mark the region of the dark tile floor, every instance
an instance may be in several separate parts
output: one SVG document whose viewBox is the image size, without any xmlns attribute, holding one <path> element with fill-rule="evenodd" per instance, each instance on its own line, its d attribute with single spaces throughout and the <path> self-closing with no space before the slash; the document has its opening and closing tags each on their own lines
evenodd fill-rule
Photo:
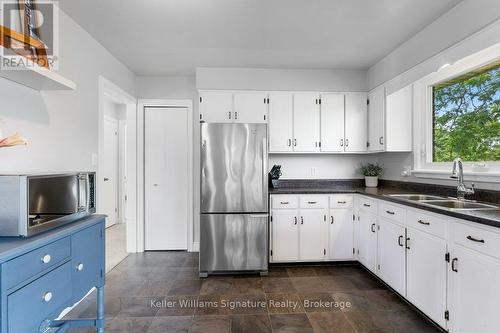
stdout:
<svg viewBox="0 0 500 333">
<path fill-rule="evenodd" d="M 228 332 L 238 333 L 243 332 L 253 333 L 268 332 L 282 333 L 333 332 L 349 333 L 382 332 L 441 332 L 362 268 L 355 265 L 303 267 L 272 267 L 267 278 L 256 275 L 232 276 L 214 276 L 204 279 L 198 277 L 198 254 L 182 252 L 148 252 L 143 254 L 130 255 L 106 275 L 105 301 L 106 313 L 106 332 L 158 333 L 183 332 L 223 333 Z M 91 295 L 66 316 L 72 318 L 84 318 L 93 317 L 95 313 L 95 295 Z M 69 332 L 95 332 L 88 329 L 76 329 Z"/>
</svg>

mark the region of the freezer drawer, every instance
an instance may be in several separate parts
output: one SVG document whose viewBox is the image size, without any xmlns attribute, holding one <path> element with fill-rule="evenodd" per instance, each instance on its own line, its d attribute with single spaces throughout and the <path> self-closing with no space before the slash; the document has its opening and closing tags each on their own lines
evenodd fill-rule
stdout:
<svg viewBox="0 0 500 333">
<path fill-rule="evenodd" d="M 202 214 L 200 222 L 200 273 L 240 271 L 265 271 L 268 267 L 268 214 Z"/>
</svg>

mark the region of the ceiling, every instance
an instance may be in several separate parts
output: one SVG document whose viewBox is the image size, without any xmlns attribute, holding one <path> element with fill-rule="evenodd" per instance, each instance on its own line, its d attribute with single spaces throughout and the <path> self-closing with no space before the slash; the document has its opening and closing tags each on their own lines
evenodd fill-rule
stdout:
<svg viewBox="0 0 500 333">
<path fill-rule="evenodd" d="M 121 61 L 138 75 L 194 75 L 196 66 L 316 69 L 336 68 L 349 69 L 367 69 L 406 40 L 457 4 L 461 0 L 119 0 L 62 0 L 58 2 L 62 9 Z"/>
</svg>

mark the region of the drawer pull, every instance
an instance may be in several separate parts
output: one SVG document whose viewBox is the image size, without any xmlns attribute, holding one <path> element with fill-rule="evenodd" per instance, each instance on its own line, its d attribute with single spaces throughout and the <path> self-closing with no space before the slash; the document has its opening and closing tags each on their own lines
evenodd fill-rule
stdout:
<svg viewBox="0 0 500 333">
<path fill-rule="evenodd" d="M 286 205 L 290 203 L 287 201 L 285 202 L 280 202 L 280 204 Z"/>
<path fill-rule="evenodd" d="M 302 216 L 301 217 L 301 224 L 303 225 L 304 224 L 304 220 Z"/>
<path fill-rule="evenodd" d="M 308 204 L 315 204 L 318 202 L 314 201 L 308 201 Z"/>
<path fill-rule="evenodd" d="M 483 239 L 477 239 L 469 235 L 470 236 L 465 237 L 469 240 L 475 242 L 481 243 L 485 243 L 485 240 Z"/>
<path fill-rule="evenodd" d="M 364 203 L 363 206 L 367 207 L 371 207 L 371 205 L 369 204 Z"/>
<path fill-rule="evenodd" d="M 346 201 L 337 201 L 338 204 L 346 204 Z"/>
<path fill-rule="evenodd" d="M 335 217 L 331 216 L 331 224 L 335 223 L 334 222 L 334 218 Z"/>
<path fill-rule="evenodd" d="M 43 296 L 43 300 L 46 302 L 50 302 L 51 298 L 52 300 L 53 294 L 50 292 L 46 292 Z"/>
<path fill-rule="evenodd" d="M 51 260 L 51 256 L 48 254 L 44 255 L 41 259 L 41 260 L 44 264 L 48 264 Z"/>
<path fill-rule="evenodd" d="M 294 225 L 297 225 L 297 217 L 294 217 Z"/>
<path fill-rule="evenodd" d="M 375 224 L 374 222 L 371 226 L 371 230 L 374 234 L 375 232 Z"/>
<path fill-rule="evenodd" d="M 402 244 L 402 242 L 403 237 L 401 234 L 398 238 L 398 245 L 401 247 L 405 246 Z"/>
<path fill-rule="evenodd" d="M 392 215 L 396 214 L 394 213 L 396 212 L 392 211 L 387 210 L 386 213 Z"/>
<path fill-rule="evenodd" d="M 430 222 L 426 222 L 422 220 L 418 220 L 418 223 L 424 225 L 430 225 Z"/>
<path fill-rule="evenodd" d="M 76 270 L 80 272 L 81 271 L 82 271 L 84 267 L 83 263 L 79 263 L 76 267 Z"/>
</svg>

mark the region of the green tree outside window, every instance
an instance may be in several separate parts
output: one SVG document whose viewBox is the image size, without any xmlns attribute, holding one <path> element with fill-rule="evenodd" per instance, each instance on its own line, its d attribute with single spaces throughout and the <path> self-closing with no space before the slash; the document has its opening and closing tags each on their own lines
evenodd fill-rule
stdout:
<svg viewBox="0 0 500 333">
<path fill-rule="evenodd" d="M 465 161 L 500 161 L 500 62 L 496 62 L 461 76 L 433 86 L 433 162 L 448 162 L 459 156 Z"/>
</svg>

